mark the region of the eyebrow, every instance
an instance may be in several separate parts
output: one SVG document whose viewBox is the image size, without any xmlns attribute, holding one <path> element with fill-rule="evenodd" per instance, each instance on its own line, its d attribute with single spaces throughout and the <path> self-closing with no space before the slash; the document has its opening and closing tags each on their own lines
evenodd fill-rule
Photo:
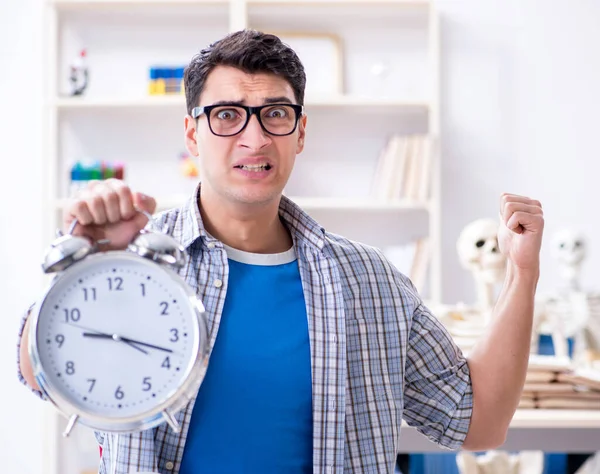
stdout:
<svg viewBox="0 0 600 474">
<path fill-rule="evenodd" d="M 279 96 L 277 97 L 268 97 L 263 100 L 264 105 L 270 104 L 283 103 L 287 103 L 291 104 L 293 103 L 288 97 L 284 96 Z M 210 105 L 217 106 L 225 106 L 230 105 L 228 106 L 244 105 L 243 100 L 233 101 L 221 100 Z"/>
</svg>

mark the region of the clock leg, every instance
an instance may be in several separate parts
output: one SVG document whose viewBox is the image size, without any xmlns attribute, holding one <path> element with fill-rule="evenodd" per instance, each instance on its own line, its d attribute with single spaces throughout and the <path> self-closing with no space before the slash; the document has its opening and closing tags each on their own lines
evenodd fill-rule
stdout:
<svg viewBox="0 0 600 474">
<path fill-rule="evenodd" d="M 177 421 L 172 414 L 171 414 L 166 410 L 165 409 L 162 413 L 163 417 L 175 433 L 179 433 L 181 431 L 181 427 Z"/>
<path fill-rule="evenodd" d="M 63 437 L 68 437 L 78 420 L 79 416 L 77 415 L 72 415 L 69 420 L 64 432 L 62 433 Z"/>
</svg>

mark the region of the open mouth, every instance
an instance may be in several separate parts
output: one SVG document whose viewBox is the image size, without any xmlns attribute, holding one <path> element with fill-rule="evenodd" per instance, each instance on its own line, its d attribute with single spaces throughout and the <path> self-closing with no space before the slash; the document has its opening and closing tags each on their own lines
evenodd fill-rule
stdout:
<svg viewBox="0 0 600 474">
<path fill-rule="evenodd" d="M 268 164 L 254 165 L 239 165 L 235 166 L 235 168 L 244 170 L 249 171 L 253 171 L 257 172 L 262 171 L 267 171 L 273 168 L 272 167 L 271 165 L 267 163 Z"/>
</svg>

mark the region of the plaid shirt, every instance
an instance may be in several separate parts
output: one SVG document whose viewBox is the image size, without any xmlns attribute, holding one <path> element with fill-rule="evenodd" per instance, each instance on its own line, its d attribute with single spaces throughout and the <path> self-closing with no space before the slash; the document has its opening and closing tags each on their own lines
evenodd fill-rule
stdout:
<svg viewBox="0 0 600 474">
<path fill-rule="evenodd" d="M 460 447 L 468 431 L 472 409 L 472 390 L 468 366 L 464 357 L 440 322 L 425 307 L 410 280 L 395 269 L 377 249 L 328 233 L 296 205 L 283 196 L 280 206 L 280 216 L 290 232 L 296 249 L 307 309 L 310 342 L 313 403 L 313 461 L 315 474 L 370 473 L 394 473 L 402 418 L 433 441 L 447 448 L 456 449 Z M 222 244 L 205 232 L 196 199 L 192 197 L 184 206 L 157 215 L 155 219 L 160 228 L 167 224 L 172 234 L 188 250 L 189 262 L 180 272 L 205 305 L 210 334 L 210 349 L 214 346 L 227 292 L 228 274 L 227 256 Z M 146 471 L 170 474 L 179 472 L 194 403 L 194 399 L 176 417 L 183 429 L 177 435 L 165 423 L 151 430 L 130 434 L 96 433 L 104 452 L 98 469 L 101 474 L 124 474 Z"/>
</svg>

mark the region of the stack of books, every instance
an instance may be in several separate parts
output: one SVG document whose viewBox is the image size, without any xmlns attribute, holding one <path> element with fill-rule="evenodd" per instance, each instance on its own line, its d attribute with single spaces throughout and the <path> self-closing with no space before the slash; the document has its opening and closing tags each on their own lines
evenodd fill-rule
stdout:
<svg viewBox="0 0 600 474">
<path fill-rule="evenodd" d="M 430 190 L 432 163 L 434 158 L 433 139 L 427 135 L 412 135 L 402 136 L 396 135 L 391 137 L 380 154 L 373 179 L 371 195 L 377 199 L 387 201 L 409 200 L 421 202 L 427 201 L 430 195 Z"/>
<path fill-rule="evenodd" d="M 600 369 L 592 368 L 573 367 L 571 359 L 531 354 L 525 385 L 520 402 L 519 408 L 600 410 Z"/>
</svg>

